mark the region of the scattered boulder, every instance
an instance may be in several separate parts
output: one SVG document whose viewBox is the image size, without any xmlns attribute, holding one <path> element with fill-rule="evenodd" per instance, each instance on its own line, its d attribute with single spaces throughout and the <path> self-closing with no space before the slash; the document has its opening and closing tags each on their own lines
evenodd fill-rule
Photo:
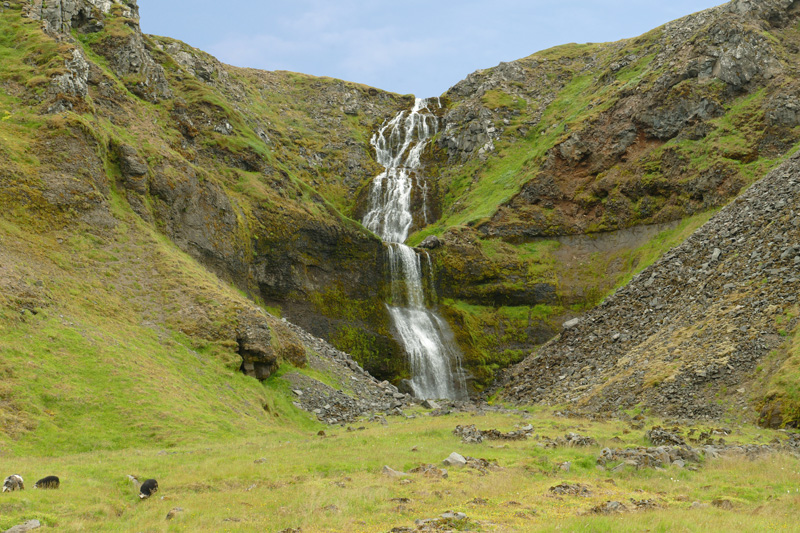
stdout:
<svg viewBox="0 0 800 533">
<path fill-rule="evenodd" d="M 525 440 L 533 435 L 533 426 L 527 425 L 515 431 L 504 433 L 496 429 L 481 430 L 477 429 L 475 425 L 462 426 L 458 424 L 452 433 L 461 437 L 463 443 L 481 443 L 484 439 L 491 440 Z"/>
<path fill-rule="evenodd" d="M 458 531 L 471 530 L 470 524 L 467 515 L 461 512 L 448 511 L 436 518 L 424 519 L 419 519 L 415 520 L 416 528 L 409 531 L 427 532 L 440 531 Z M 391 531 L 403 531 L 405 530 L 396 528 Z"/>
<path fill-rule="evenodd" d="M 379 423 L 384 426 L 388 426 L 388 422 L 384 416 L 375 414 L 377 415 L 372 415 L 369 419 L 370 423 L 371 422 Z"/>
<path fill-rule="evenodd" d="M 503 469 L 498 465 L 496 461 L 491 461 L 481 458 L 466 457 L 466 466 L 473 469 L 477 470 L 481 475 L 485 475 L 492 471 L 498 471 Z"/>
<path fill-rule="evenodd" d="M 463 467 L 467 465 L 467 460 L 461 455 L 456 452 L 452 452 L 447 458 L 442 461 L 445 466 L 456 467 Z"/>
<path fill-rule="evenodd" d="M 636 500 L 631 497 L 630 501 L 633 506 L 634 510 L 639 511 L 654 510 L 663 507 L 656 500 L 650 499 Z"/>
<path fill-rule="evenodd" d="M 674 428 L 672 432 L 665 430 L 658 426 L 654 426 L 652 429 L 646 432 L 645 436 L 653 445 L 658 446 L 666 445 L 673 446 L 681 446 L 686 444 L 683 438 L 677 434 L 677 428 Z"/>
<path fill-rule="evenodd" d="M 687 447 L 674 447 L 663 446 L 655 448 L 633 448 L 619 449 L 603 448 L 596 462 L 602 466 L 608 466 L 611 462 L 622 461 L 614 469 L 621 469 L 628 466 L 638 469 L 645 468 L 662 468 L 670 465 L 673 461 L 681 460 L 685 463 L 689 462 L 696 463 L 700 462 L 702 455 L 700 451 Z"/>
<path fill-rule="evenodd" d="M 594 438 L 573 433 L 567 433 L 562 437 L 558 437 L 555 439 L 550 439 L 545 436 L 542 440 L 545 448 L 565 447 L 577 447 L 598 446 L 599 444 Z"/>
<path fill-rule="evenodd" d="M 448 472 L 446 469 L 442 469 L 432 464 L 423 464 L 419 466 L 414 468 L 409 471 L 411 473 L 420 474 L 426 477 L 437 479 L 446 479 L 448 476 Z"/>
<path fill-rule="evenodd" d="M 553 495 L 566 495 L 588 497 L 592 494 L 587 486 L 580 484 L 560 483 L 560 484 L 553 486 L 548 489 L 549 493 Z"/>
<path fill-rule="evenodd" d="M 5 531 L 5 533 L 24 533 L 41 527 L 41 523 L 38 519 L 34 519 L 25 522 L 25 523 L 17 525 Z"/>
<path fill-rule="evenodd" d="M 427 409 L 436 410 L 442 408 L 439 404 L 434 401 L 430 399 L 426 399 L 422 402 L 422 406 Z"/>
<path fill-rule="evenodd" d="M 381 471 L 383 475 L 391 477 L 405 477 L 409 474 L 399 471 L 393 469 L 385 464 Z"/>
<path fill-rule="evenodd" d="M 628 511 L 628 509 L 625 505 L 620 502 L 616 501 L 608 501 L 592 508 L 588 511 L 593 514 L 601 514 L 605 515 L 623 513 Z"/>
<path fill-rule="evenodd" d="M 430 235 L 423 240 L 417 247 L 428 249 L 435 249 L 439 247 L 443 244 L 441 240 L 435 235 Z"/>
<path fill-rule="evenodd" d="M 711 505 L 720 509 L 727 510 L 733 510 L 733 505 L 731 501 L 726 499 L 716 499 L 711 502 Z"/>
<path fill-rule="evenodd" d="M 465 426 L 457 425 L 453 432 L 457 436 L 461 437 L 462 443 L 481 443 L 483 439 L 482 431 L 477 429 L 475 425 L 471 425 Z"/>
</svg>

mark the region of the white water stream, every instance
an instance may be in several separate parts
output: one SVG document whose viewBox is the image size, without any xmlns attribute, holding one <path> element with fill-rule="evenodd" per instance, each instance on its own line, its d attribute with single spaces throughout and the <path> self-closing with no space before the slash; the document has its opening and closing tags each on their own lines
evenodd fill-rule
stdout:
<svg viewBox="0 0 800 533">
<path fill-rule="evenodd" d="M 392 304 L 387 306 L 408 356 L 412 372 L 411 387 L 418 398 L 432 398 L 465 399 L 467 395 L 464 374 L 461 364 L 461 355 L 448 324 L 436 313 L 426 307 L 421 256 L 404 244 L 412 224 L 411 195 L 415 185 L 422 195 L 424 212 L 428 185 L 420 174 L 420 156 L 426 145 L 437 129 L 437 119 L 428 109 L 428 100 L 416 99 L 413 110 L 401 112 L 378 131 L 370 141 L 376 151 L 377 160 L 386 170 L 374 178 L 371 189 L 369 210 L 363 220 L 364 225 L 390 244 L 388 250 L 392 289 Z M 430 258 L 426 255 L 428 276 L 433 274 Z"/>
</svg>

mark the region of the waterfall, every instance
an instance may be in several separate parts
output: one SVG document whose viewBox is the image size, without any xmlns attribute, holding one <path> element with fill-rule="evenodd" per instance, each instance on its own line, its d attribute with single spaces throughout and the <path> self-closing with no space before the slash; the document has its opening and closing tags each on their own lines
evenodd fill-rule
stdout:
<svg viewBox="0 0 800 533">
<path fill-rule="evenodd" d="M 428 100 L 417 98 L 411 111 L 402 111 L 382 127 L 370 140 L 376 151 L 377 160 L 385 170 L 374 178 L 370 191 L 369 209 L 363 220 L 365 226 L 380 236 L 389 246 L 387 250 L 392 286 L 392 301 L 387 307 L 409 360 L 412 374 L 411 387 L 418 398 L 433 398 L 465 399 L 467 395 L 460 351 L 455 343 L 453 334 L 445 320 L 426 306 L 423 278 L 426 274 L 420 256 L 411 248 L 404 244 L 412 224 L 411 196 L 415 180 L 417 189 L 422 195 L 423 210 L 427 209 L 427 183 L 420 174 L 420 157 L 428 141 L 437 132 L 438 120 L 428 109 Z M 433 270 L 430 258 L 426 253 L 428 277 L 432 281 Z"/>
</svg>

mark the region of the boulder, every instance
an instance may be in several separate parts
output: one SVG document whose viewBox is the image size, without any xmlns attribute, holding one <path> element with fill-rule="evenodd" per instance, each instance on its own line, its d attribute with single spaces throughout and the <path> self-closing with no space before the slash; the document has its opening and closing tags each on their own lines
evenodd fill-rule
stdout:
<svg viewBox="0 0 800 533">
<path fill-rule="evenodd" d="M 382 475 L 399 478 L 400 477 L 407 477 L 409 474 L 399 471 L 393 469 L 386 464 L 381 471 Z"/>
<path fill-rule="evenodd" d="M 439 409 L 441 408 L 438 403 L 432 400 L 428 399 L 427 399 L 422 402 L 422 406 L 426 408 L 427 409 L 436 410 L 434 409 Z"/>
<path fill-rule="evenodd" d="M 456 452 L 452 452 L 447 458 L 442 461 L 445 466 L 458 467 L 462 467 L 467 464 L 467 460 L 461 455 Z"/>
<path fill-rule="evenodd" d="M 435 249 L 443 245 L 442 241 L 438 237 L 434 235 L 430 235 L 423 240 L 418 246 L 420 248 L 431 249 Z"/>
<path fill-rule="evenodd" d="M 11 528 L 5 531 L 5 533 L 24 533 L 31 530 L 40 528 L 41 524 L 39 520 L 34 519 L 26 522 L 22 524 L 14 526 Z"/>
</svg>

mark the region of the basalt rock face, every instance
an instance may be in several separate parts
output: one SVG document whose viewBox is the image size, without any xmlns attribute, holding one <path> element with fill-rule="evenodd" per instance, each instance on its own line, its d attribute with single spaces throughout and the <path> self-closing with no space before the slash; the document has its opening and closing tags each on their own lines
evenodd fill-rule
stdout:
<svg viewBox="0 0 800 533">
<path fill-rule="evenodd" d="M 640 406 L 666 416 L 694 418 L 719 418 L 734 411 L 752 416 L 758 371 L 771 353 L 785 343 L 780 331 L 791 331 L 796 324 L 800 269 L 800 158 L 795 156 L 743 193 L 682 244 L 647 269 L 527 359 L 504 374 L 502 397 L 519 402 L 567 403 L 590 412 L 610 412 Z"/>
<path fill-rule="evenodd" d="M 31 0 L 28 10 L 28 16 L 42 21 L 44 31 L 51 33 L 60 38 L 70 40 L 69 35 L 72 30 L 82 34 L 102 32 L 103 38 L 98 40 L 92 47 L 94 51 L 106 58 L 117 76 L 126 77 L 129 88 L 136 94 L 152 102 L 156 102 L 172 96 L 163 68 L 156 63 L 146 48 L 146 44 L 140 29 L 138 7 L 135 0 L 57 0 L 53 2 L 38 0 Z M 67 63 L 67 69 L 79 77 L 86 69 L 81 65 L 77 68 Z"/>
</svg>

